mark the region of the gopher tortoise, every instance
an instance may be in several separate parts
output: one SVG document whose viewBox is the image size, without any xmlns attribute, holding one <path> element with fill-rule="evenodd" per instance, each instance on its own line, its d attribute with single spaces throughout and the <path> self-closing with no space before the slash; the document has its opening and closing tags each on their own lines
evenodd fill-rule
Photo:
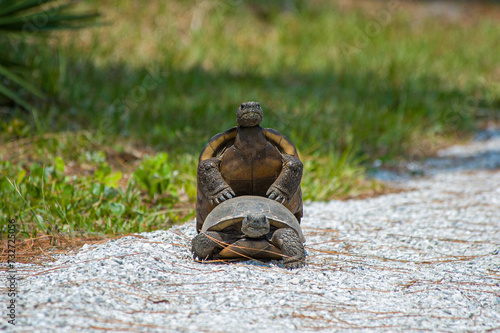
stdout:
<svg viewBox="0 0 500 333">
<path fill-rule="evenodd" d="M 299 268 L 305 265 L 304 235 L 296 218 L 286 207 L 274 200 L 258 196 L 240 196 L 222 202 L 212 210 L 205 220 L 200 233 L 192 239 L 192 245 L 193 257 L 201 260 L 227 258 L 283 259 L 284 268 Z"/>
</svg>

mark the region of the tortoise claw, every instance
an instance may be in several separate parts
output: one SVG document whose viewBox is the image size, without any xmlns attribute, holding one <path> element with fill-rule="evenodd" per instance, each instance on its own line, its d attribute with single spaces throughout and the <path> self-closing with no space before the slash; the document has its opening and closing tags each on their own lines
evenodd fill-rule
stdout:
<svg viewBox="0 0 500 333">
<path fill-rule="evenodd" d="M 283 264 L 283 268 L 290 270 L 301 268 L 302 268 L 306 265 L 305 262 L 305 261 L 300 260 L 298 261 L 287 262 Z"/>
<path fill-rule="evenodd" d="M 220 192 L 219 193 L 219 194 L 212 199 L 210 201 L 211 204 L 214 204 L 214 201 L 217 205 L 223 202 L 236 196 L 233 190 L 229 189 L 227 189 Z"/>
<path fill-rule="evenodd" d="M 268 190 L 267 194 L 269 199 L 274 200 L 283 204 L 287 201 L 290 201 L 290 199 L 287 199 L 285 195 L 280 194 L 277 190 Z"/>
</svg>

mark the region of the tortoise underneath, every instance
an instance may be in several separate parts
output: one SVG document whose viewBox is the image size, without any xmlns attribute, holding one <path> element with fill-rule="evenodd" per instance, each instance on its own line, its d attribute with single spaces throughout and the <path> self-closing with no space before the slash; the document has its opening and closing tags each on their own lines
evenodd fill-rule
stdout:
<svg viewBox="0 0 500 333">
<path fill-rule="evenodd" d="M 276 201 L 264 197 L 254 196 L 240 196 L 223 202 L 213 209 L 206 218 L 200 233 L 192 241 L 192 248 L 193 256 L 200 259 L 237 258 L 283 259 L 284 267 L 290 269 L 305 266 L 305 252 L 303 244 L 305 240 L 296 217 L 284 206 Z"/>
</svg>

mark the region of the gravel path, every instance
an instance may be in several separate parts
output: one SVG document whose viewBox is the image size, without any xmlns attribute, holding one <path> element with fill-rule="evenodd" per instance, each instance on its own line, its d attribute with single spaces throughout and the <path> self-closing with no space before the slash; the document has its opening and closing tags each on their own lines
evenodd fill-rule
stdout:
<svg viewBox="0 0 500 333">
<path fill-rule="evenodd" d="M 211 332 L 328 332 L 427 331 L 460 332 L 500 331 L 500 137 L 498 132 L 492 132 L 465 146 L 456 146 L 441 152 L 442 157 L 415 166 L 424 173 L 424 177 L 412 178 L 392 175 L 407 191 L 369 199 L 306 204 L 302 226 L 307 240 L 307 267 L 294 271 L 283 270 L 277 261 L 266 263 L 251 261 L 227 264 L 204 264 L 193 262 L 189 250 L 190 240 L 195 234 L 194 221 L 168 230 L 113 240 L 98 246 L 84 246 L 79 253 L 59 257 L 59 261 L 41 266 L 17 264 L 18 274 L 23 277 L 18 283 L 17 326 L 8 325 L 4 314 L 0 328 L 9 330 L 47 332 L 94 331 Z M 0 304 L 7 305 L 6 292 L 2 292 Z"/>
</svg>

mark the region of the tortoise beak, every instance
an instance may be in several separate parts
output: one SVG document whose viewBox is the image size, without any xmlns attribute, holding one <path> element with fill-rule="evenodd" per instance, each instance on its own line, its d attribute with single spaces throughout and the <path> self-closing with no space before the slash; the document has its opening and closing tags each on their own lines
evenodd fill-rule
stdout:
<svg viewBox="0 0 500 333">
<path fill-rule="evenodd" d="M 245 110 L 245 112 L 237 116 L 237 122 L 240 126 L 247 127 L 251 127 L 256 126 L 260 124 L 262 120 L 262 112 L 256 108 L 255 111 L 251 109 L 252 110 Z"/>
<path fill-rule="evenodd" d="M 257 111 L 250 110 L 250 111 L 242 115 L 242 118 L 246 120 L 259 120 L 261 116 L 260 115 Z"/>
</svg>

